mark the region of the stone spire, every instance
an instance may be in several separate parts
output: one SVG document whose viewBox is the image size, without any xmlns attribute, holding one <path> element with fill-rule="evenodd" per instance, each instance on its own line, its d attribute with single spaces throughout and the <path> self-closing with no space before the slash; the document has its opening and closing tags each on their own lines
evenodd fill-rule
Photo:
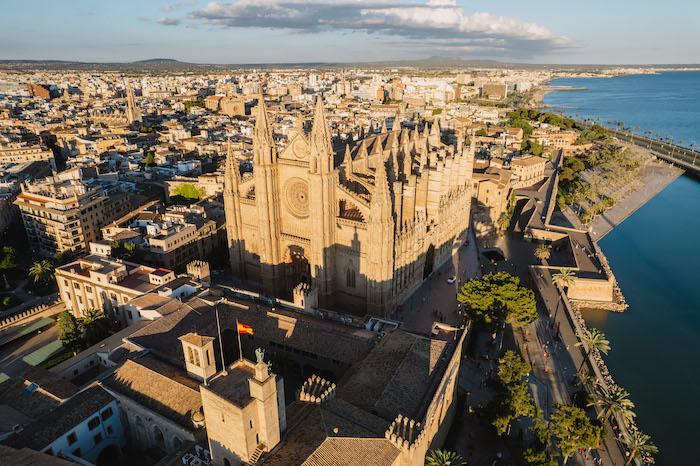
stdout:
<svg viewBox="0 0 700 466">
<path fill-rule="evenodd" d="M 380 131 L 380 133 L 385 133 L 387 132 L 386 119 L 382 119 L 382 123 Z"/>
<path fill-rule="evenodd" d="M 389 186 L 389 182 L 386 169 L 386 161 L 382 155 L 379 156 L 374 176 L 374 188 L 371 199 L 370 208 L 371 212 L 370 217 L 376 220 L 381 220 L 385 221 L 391 217 L 392 211 L 391 193 Z"/>
<path fill-rule="evenodd" d="M 129 124 L 140 123 L 142 119 L 141 113 L 137 105 L 136 105 L 134 93 L 130 83 L 126 82 L 127 106 L 127 110 L 126 114 L 127 118 Z"/>
<path fill-rule="evenodd" d="M 310 135 L 310 153 L 311 163 L 310 170 L 315 173 L 330 173 L 333 169 L 333 151 L 331 145 L 331 133 L 326 119 L 323 99 L 319 96 L 316 102 L 313 119 L 313 126 Z"/>
<path fill-rule="evenodd" d="M 224 182 L 225 190 L 230 193 L 237 193 L 239 184 L 240 172 L 239 164 L 237 159 L 234 155 L 230 138 L 227 142 L 227 152 L 225 170 L 225 178 Z"/>
<path fill-rule="evenodd" d="M 346 175 L 352 173 L 352 161 L 351 152 L 348 144 L 346 144 L 345 149 L 344 157 L 343 160 L 343 164 L 345 167 L 345 171 Z"/>
<path fill-rule="evenodd" d="M 258 104 L 256 107 L 256 114 L 255 125 L 253 133 L 254 161 L 257 164 L 271 164 L 275 162 L 277 158 L 276 148 L 273 137 L 271 127 L 265 105 L 263 96 L 260 94 Z"/>
<path fill-rule="evenodd" d="M 429 135 L 428 140 L 431 146 L 438 146 L 440 143 L 440 128 L 439 121 L 440 120 L 436 119 L 433 124 Z"/>
</svg>

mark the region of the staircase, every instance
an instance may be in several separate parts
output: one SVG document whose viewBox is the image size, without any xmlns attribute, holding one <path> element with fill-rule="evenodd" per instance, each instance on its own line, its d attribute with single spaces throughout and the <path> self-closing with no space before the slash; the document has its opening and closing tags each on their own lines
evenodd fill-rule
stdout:
<svg viewBox="0 0 700 466">
<path fill-rule="evenodd" d="M 259 444 L 253 453 L 250 457 L 247 464 L 249 466 L 254 466 L 258 461 L 263 453 L 265 449 L 265 445 L 263 444 Z"/>
</svg>

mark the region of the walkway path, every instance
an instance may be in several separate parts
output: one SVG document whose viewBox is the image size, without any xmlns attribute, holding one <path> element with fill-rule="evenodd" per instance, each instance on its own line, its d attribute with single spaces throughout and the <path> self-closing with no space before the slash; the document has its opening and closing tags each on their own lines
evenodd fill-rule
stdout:
<svg viewBox="0 0 700 466">
<path fill-rule="evenodd" d="M 480 272 L 479 259 L 473 229 L 470 229 L 468 236 L 468 244 L 455 243 L 452 258 L 435 271 L 403 305 L 403 310 L 398 314 L 397 319 L 403 321 L 403 328 L 409 331 L 424 333 L 429 333 L 432 327 L 433 322 L 440 320 L 442 314 L 443 321 L 449 324 L 461 324 L 462 318 L 458 312 L 456 298 L 457 292 L 465 280 L 478 276 Z M 456 275 L 457 280 L 451 284 L 447 282 L 448 278 Z M 434 312 L 438 312 L 437 317 Z"/>
<path fill-rule="evenodd" d="M 646 170 L 644 179 L 642 181 L 642 187 L 634 191 L 618 202 L 608 211 L 596 217 L 591 224 L 591 236 L 597 240 L 603 237 L 615 227 L 621 223 L 633 213 L 640 208 L 684 173 L 683 170 L 661 161 L 656 161 L 650 163 Z"/>
</svg>

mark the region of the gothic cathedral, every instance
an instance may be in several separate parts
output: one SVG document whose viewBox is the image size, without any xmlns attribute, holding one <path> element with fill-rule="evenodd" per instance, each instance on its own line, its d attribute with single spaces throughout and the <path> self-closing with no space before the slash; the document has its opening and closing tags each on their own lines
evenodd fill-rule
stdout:
<svg viewBox="0 0 700 466">
<path fill-rule="evenodd" d="M 411 295 L 431 272 L 451 257 L 454 249 L 464 242 L 469 225 L 474 147 L 464 147 L 461 136 L 454 145 L 441 142 L 441 130 L 437 122 L 423 131 L 402 129 L 397 122 L 394 130 L 371 135 L 335 154 L 322 100 L 318 97 L 314 112 L 312 130 L 308 135 L 299 127 L 282 151 L 277 151 L 263 98 L 257 106 L 253 142 L 253 173 L 242 177 L 237 160 L 229 147 L 226 163 L 224 196 L 230 263 L 234 274 L 244 279 L 260 282 L 266 294 L 284 298 L 301 293 L 321 308 L 336 309 L 357 314 L 369 313 L 388 316 Z"/>
</svg>

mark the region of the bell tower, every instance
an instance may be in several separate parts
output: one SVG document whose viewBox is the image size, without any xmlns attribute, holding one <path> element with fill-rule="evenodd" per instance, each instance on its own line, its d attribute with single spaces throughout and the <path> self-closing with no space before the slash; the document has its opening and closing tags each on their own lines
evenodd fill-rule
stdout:
<svg viewBox="0 0 700 466">
<path fill-rule="evenodd" d="M 332 306 L 334 262 L 334 253 L 332 249 L 335 242 L 335 226 L 337 203 L 335 192 L 339 177 L 338 172 L 334 166 L 334 154 L 331 145 L 331 134 L 326 119 L 324 106 L 322 98 L 318 96 L 315 107 L 312 130 L 310 136 L 309 187 L 309 196 L 311 216 L 311 254 L 309 259 L 313 284 L 318 290 L 319 306 Z"/>
<path fill-rule="evenodd" d="M 253 136 L 255 198 L 258 214 L 258 228 L 257 249 L 260 259 L 260 277 L 264 290 L 273 295 L 277 295 L 282 281 L 278 269 L 282 259 L 280 255 L 280 216 L 279 175 L 278 156 L 263 98 L 260 94 Z"/>
<path fill-rule="evenodd" d="M 186 372 L 192 377 L 205 383 L 216 373 L 216 365 L 214 353 L 213 343 L 215 339 L 213 337 L 198 335 L 197 333 L 191 332 L 178 338 L 181 342 L 184 356 Z"/>
<path fill-rule="evenodd" d="M 230 264 L 233 274 L 245 278 L 244 250 L 239 186 L 240 178 L 240 170 L 238 161 L 234 155 L 230 141 L 227 142 L 227 152 L 225 169 L 224 190 L 224 201 L 226 224 L 226 230 Z"/>
<path fill-rule="evenodd" d="M 367 276 L 368 280 L 368 312 L 388 314 L 391 310 L 392 298 L 392 287 L 394 263 L 394 231 L 393 202 L 385 166 L 386 162 L 381 155 L 377 160 L 374 178 L 374 189 L 371 196 L 368 226 L 369 241 L 367 255 L 369 259 Z"/>
</svg>

